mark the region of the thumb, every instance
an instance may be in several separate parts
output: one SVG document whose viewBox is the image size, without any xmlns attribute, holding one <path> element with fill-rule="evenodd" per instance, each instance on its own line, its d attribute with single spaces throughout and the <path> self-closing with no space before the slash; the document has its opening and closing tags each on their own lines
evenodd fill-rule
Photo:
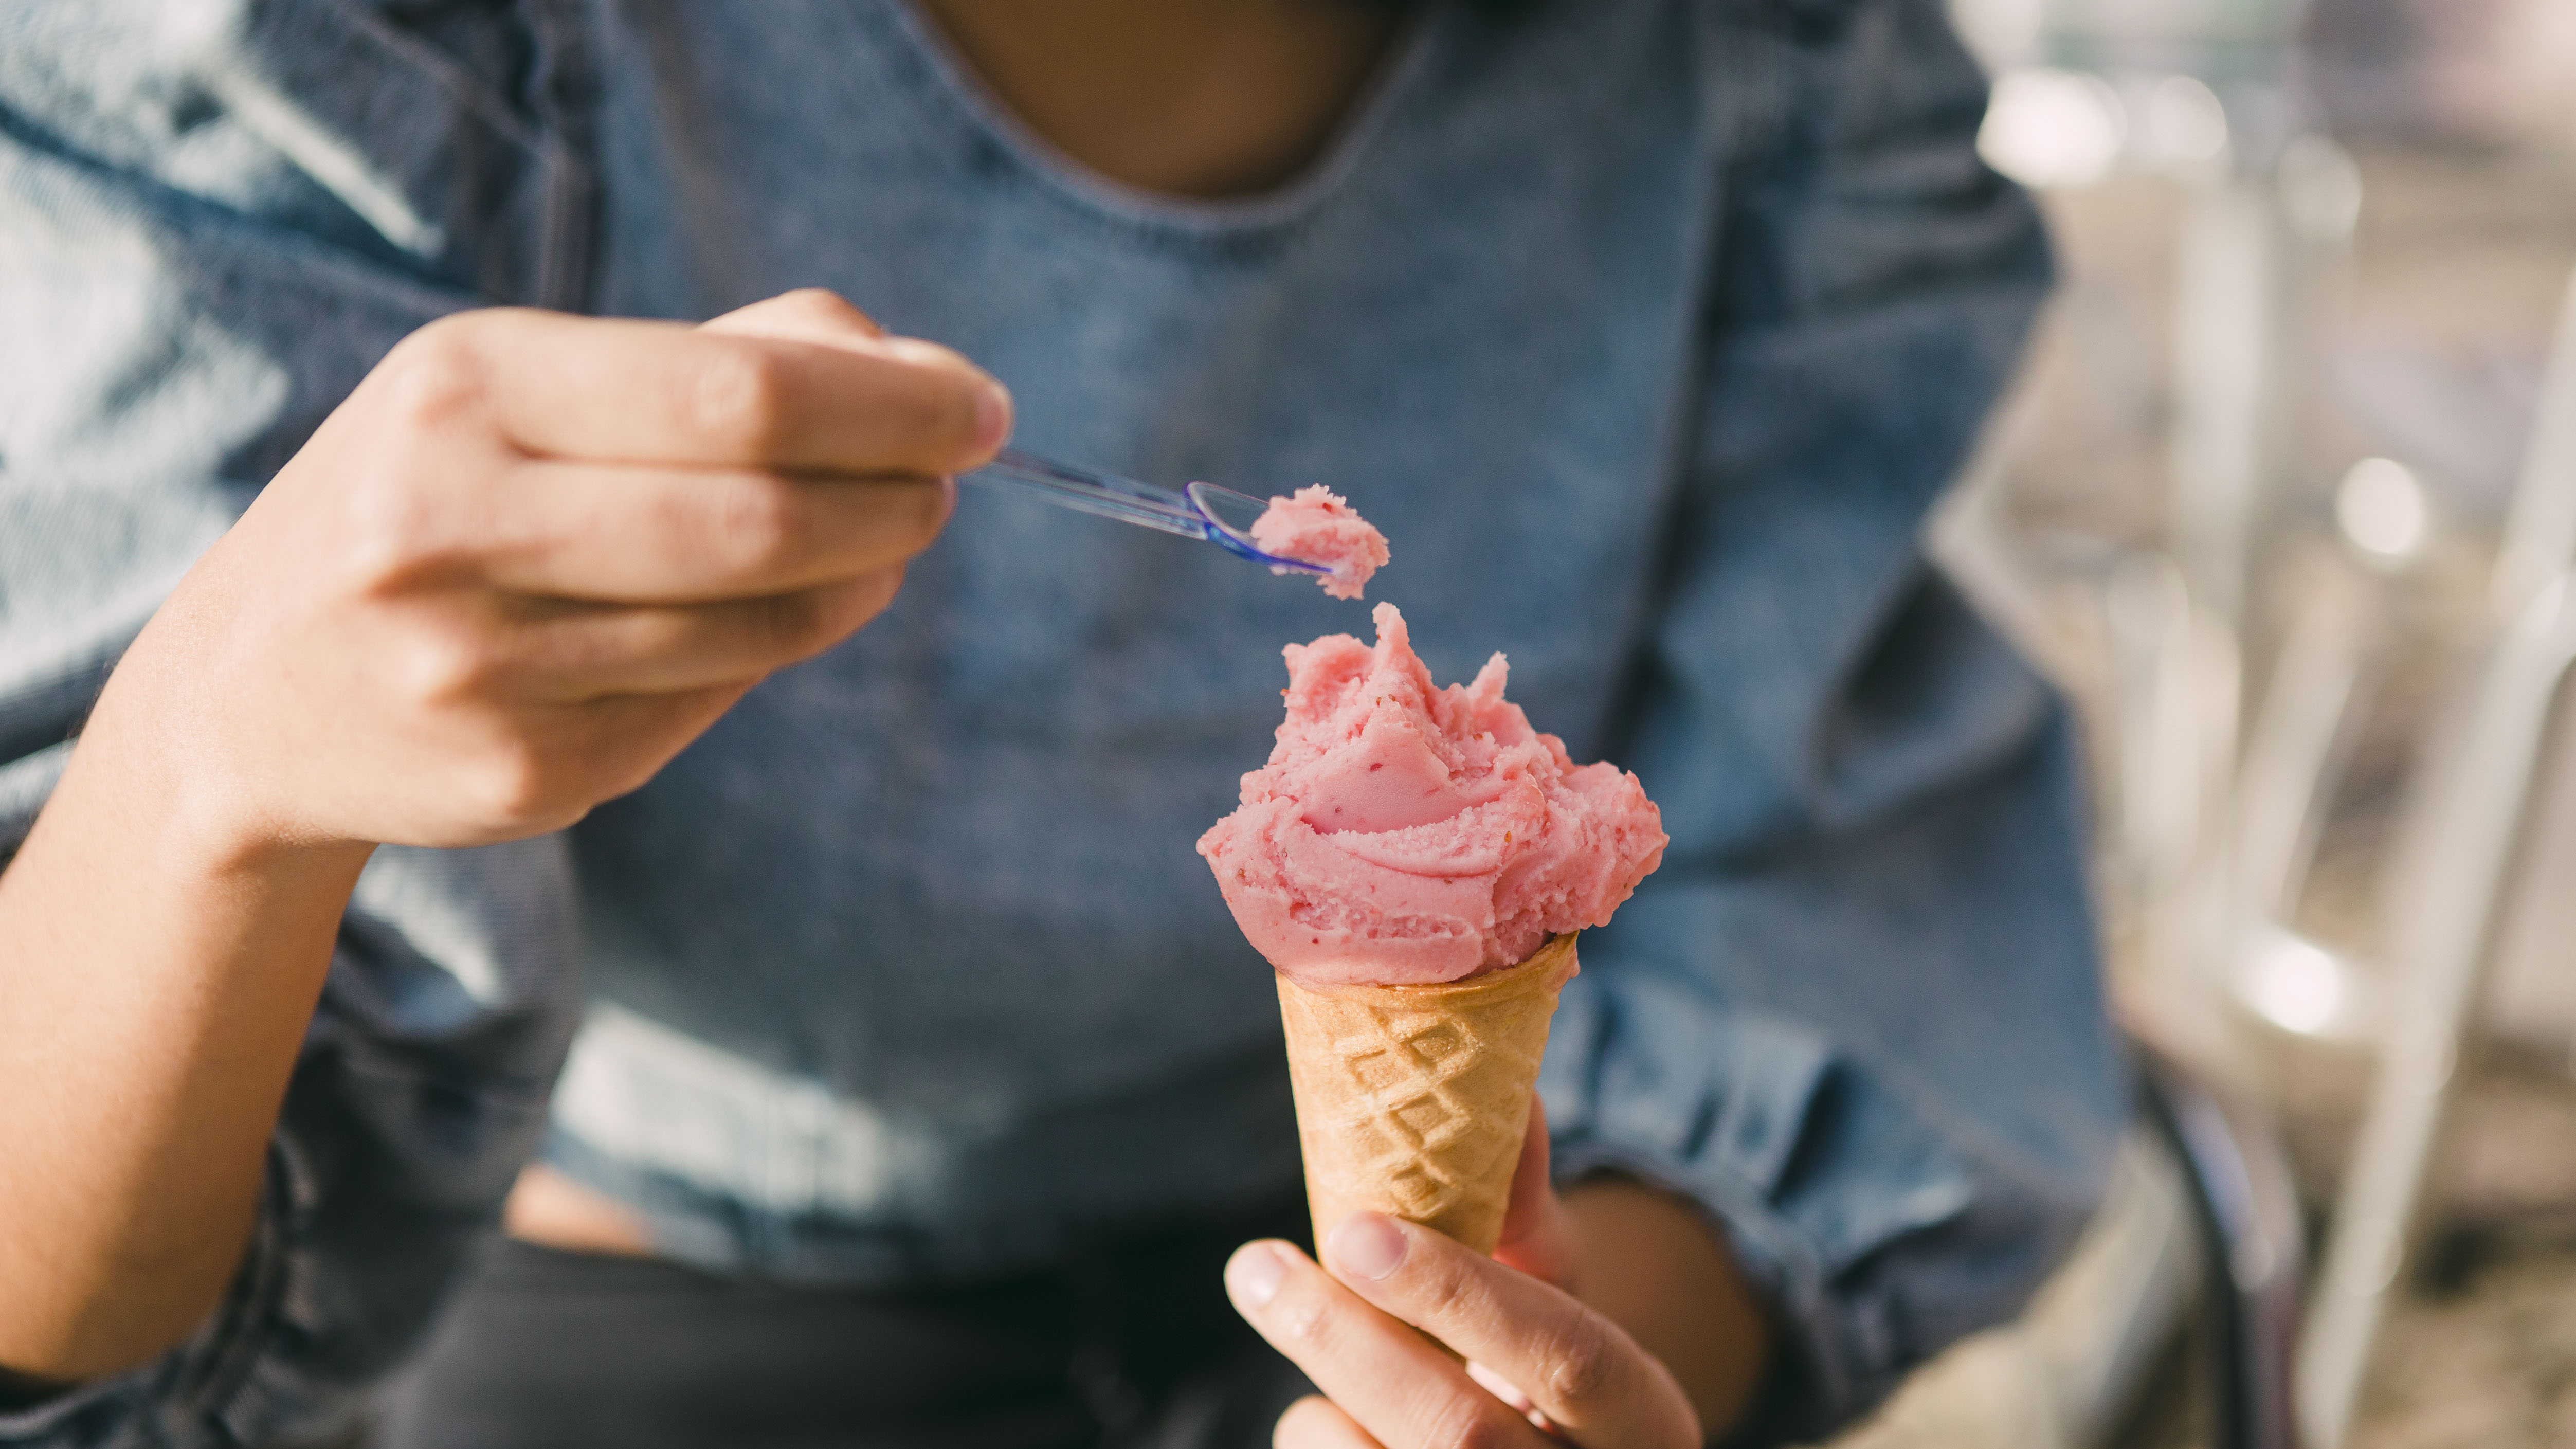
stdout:
<svg viewBox="0 0 2576 1449">
<path fill-rule="evenodd" d="M 1543 1103 L 1533 1091 L 1523 1144 L 1512 1182 L 1501 1237 L 1493 1255 L 1496 1260 L 1568 1292 L 1573 1293 L 1576 1263 L 1571 1225 L 1551 1182 L 1549 1140 Z"/>
</svg>

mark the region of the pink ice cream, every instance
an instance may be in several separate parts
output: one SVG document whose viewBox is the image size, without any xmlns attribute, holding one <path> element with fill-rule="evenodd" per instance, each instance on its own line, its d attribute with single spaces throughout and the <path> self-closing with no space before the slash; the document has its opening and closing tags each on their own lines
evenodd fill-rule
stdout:
<svg viewBox="0 0 2576 1449">
<path fill-rule="evenodd" d="M 1411 985 L 1450 981 L 1518 963 L 1554 934 L 1604 924 L 1660 860 L 1668 838 L 1638 779 L 1608 764 L 1574 765 L 1558 737 L 1533 731 L 1521 709 L 1502 698 L 1508 666 L 1496 653 L 1471 684 L 1435 690 L 1394 605 L 1380 603 L 1374 649 L 1340 633 L 1288 648 L 1287 715 L 1267 766 L 1243 777 L 1240 806 L 1198 841 L 1242 930 L 1274 967 L 1303 984 Z"/>
<path fill-rule="evenodd" d="M 1330 597 L 1357 600 L 1374 571 L 1388 562 L 1390 554 L 1386 538 L 1338 496 L 1319 484 L 1299 490 L 1291 497 L 1272 497 L 1265 513 L 1248 530 L 1255 544 L 1269 554 L 1327 567 L 1331 572 L 1317 579 Z"/>
</svg>

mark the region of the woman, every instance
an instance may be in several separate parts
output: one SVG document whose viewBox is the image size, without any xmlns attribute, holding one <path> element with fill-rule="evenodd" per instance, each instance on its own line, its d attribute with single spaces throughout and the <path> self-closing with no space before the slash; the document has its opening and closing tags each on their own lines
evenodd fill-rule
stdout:
<svg viewBox="0 0 2576 1449">
<path fill-rule="evenodd" d="M 1983 87 L 1929 0 L 1644 0 L 1384 9 L 1338 0 L 989 0 L 691 7 L 663 0 L 155 7 L 65 0 L 0 18 L 0 469 L 0 1160 L 1 1444 L 265 1442 L 337 1423 L 438 1323 L 387 1421 L 392 1444 L 1226 1441 L 1270 1432 L 1301 1446 L 1529 1439 L 1523 1406 L 1590 1446 L 1816 1432 L 1857 1412 L 1941 1343 L 2011 1311 L 2090 1205 L 2121 1100 L 2095 985 L 2064 716 L 1920 559 L 1913 533 L 2011 362 L 2047 267 L 2031 210 L 1973 158 Z M 1501 647 L 1533 721 L 1641 773 L 1675 840 L 1565 996 L 1502 1264 L 1375 1218 L 1339 1230 L 1323 1256 L 1243 1235 L 1294 1230 L 1297 1171 L 1268 986 L 1188 848 L 1265 749 L 1282 643 L 1357 624 L 1356 613 L 1217 553 L 952 487 L 1003 441 L 1148 478 L 1342 490 L 1396 541 L 1383 584 L 1444 674 Z"/>
</svg>

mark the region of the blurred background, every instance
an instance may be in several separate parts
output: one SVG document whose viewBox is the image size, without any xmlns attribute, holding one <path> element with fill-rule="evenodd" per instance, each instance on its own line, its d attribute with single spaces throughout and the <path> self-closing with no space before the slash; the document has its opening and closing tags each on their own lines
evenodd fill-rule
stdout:
<svg viewBox="0 0 2576 1449">
<path fill-rule="evenodd" d="M 2064 279 L 2021 383 L 1933 534 L 1943 562 L 2078 698 L 2092 740 L 2105 905 L 2121 1016 L 2163 1084 L 2102 1224 L 2024 1324 L 1968 1344 L 1851 1443 L 2519 1445 L 2576 1445 L 2576 715 L 2561 684 L 2576 632 L 2576 0 L 1952 0 L 1958 22 L 1998 79 L 1980 145 L 1992 165 L 2037 189 L 2060 242 Z"/>
</svg>

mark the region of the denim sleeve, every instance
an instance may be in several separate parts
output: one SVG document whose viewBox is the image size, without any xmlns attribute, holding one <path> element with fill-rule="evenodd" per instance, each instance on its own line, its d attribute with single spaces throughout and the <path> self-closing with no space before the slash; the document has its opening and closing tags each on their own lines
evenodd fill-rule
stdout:
<svg viewBox="0 0 2576 1449">
<path fill-rule="evenodd" d="M 0 865 L 25 837 L 109 671 L 175 581 L 395 340 L 438 314 L 489 301 L 562 302 L 579 245 L 582 181 L 536 103 L 560 72 L 542 23 L 502 6 L 407 4 L 399 29 L 370 7 L 319 0 L 219 0 L 176 8 L 137 0 L 24 0 L 0 10 Z M 537 1136 L 574 1011 L 569 868 L 559 841 L 542 839 L 478 851 L 380 850 L 361 880 L 275 1136 L 257 1233 L 226 1299 L 189 1340 L 157 1361 L 0 1419 L 0 1445 L 255 1444 L 331 1422 L 422 1328 L 462 1251 L 486 1225 Z"/>
<path fill-rule="evenodd" d="M 1925 562 L 1918 532 L 2013 365 L 2050 270 L 2034 209 L 1974 155 L 1985 85 L 1931 0 L 1764 6 L 1768 23 L 1728 35 L 1718 90 L 1782 101 L 1730 177 L 1703 401 L 1628 753 L 1673 836 L 1665 863 L 1607 929 L 1586 936 L 1542 1082 L 1564 1172 L 1617 1167 L 1690 1193 L 1714 1212 L 1746 1270 L 1772 1299 L 1786 1350 L 1768 1428 L 1808 1435 L 1852 1417 L 1949 1340 L 2013 1314 L 2094 1205 L 2125 1110 L 2124 1074 L 2100 995 L 2072 730 L 2058 700 Z"/>
</svg>

